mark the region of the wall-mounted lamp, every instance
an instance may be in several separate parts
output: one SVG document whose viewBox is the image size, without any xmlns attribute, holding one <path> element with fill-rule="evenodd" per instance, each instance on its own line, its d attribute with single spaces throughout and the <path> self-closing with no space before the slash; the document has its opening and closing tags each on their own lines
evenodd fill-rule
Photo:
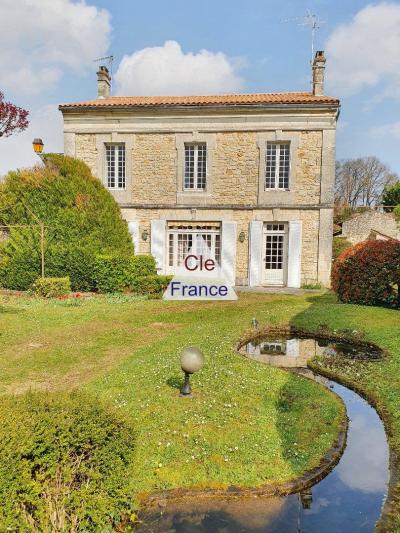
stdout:
<svg viewBox="0 0 400 533">
<path fill-rule="evenodd" d="M 44 146 L 43 142 L 41 138 L 35 138 L 33 141 L 33 149 L 36 154 L 41 154 L 43 151 Z"/>
<path fill-rule="evenodd" d="M 241 231 L 239 234 L 238 238 L 239 242 L 243 243 L 245 240 L 246 236 L 244 231 Z"/>
<path fill-rule="evenodd" d="M 150 233 L 146 230 L 144 230 L 141 235 L 141 237 L 143 241 L 147 241 L 149 234 Z"/>
</svg>

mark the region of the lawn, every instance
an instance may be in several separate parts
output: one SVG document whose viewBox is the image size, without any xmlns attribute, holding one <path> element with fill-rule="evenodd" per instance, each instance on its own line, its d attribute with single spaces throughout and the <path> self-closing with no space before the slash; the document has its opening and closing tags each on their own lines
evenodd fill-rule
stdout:
<svg viewBox="0 0 400 533">
<path fill-rule="evenodd" d="M 362 364 L 362 372 L 350 367 L 341 370 L 376 395 L 388 413 L 392 426 L 391 446 L 400 452 L 399 403 L 400 328 L 398 311 L 338 304 L 332 294 L 307 294 L 302 296 L 242 294 L 238 302 L 174 302 L 134 300 L 123 296 L 61 301 L 49 301 L 3 296 L 0 301 L 0 391 L 5 397 L 15 393 L 24 398 L 27 391 L 50 391 L 50 397 L 63 398 L 72 389 L 83 390 L 87 401 L 103 406 L 113 420 L 121 416 L 132 429 L 132 455 L 126 458 L 126 476 L 121 479 L 133 501 L 152 491 L 180 487 L 197 487 L 258 486 L 270 481 L 280 482 L 295 478 L 305 470 L 317 465 L 335 437 L 343 415 L 343 409 L 334 396 L 317 384 L 243 358 L 232 352 L 233 344 L 249 328 L 253 315 L 262 324 L 291 324 L 316 329 L 322 322 L 333 329 L 350 328 L 365 331 L 367 337 L 390 351 L 390 356 L 384 363 Z M 205 367 L 193 380 L 194 397 L 189 399 L 178 398 L 182 376 L 179 366 L 179 351 L 191 344 L 200 346 L 206 357 Z M 27 404 L 40 401 L 34 394 Z M 17 407 L 27 409 L 26 403 L 19 401 Z"/>
</svg>

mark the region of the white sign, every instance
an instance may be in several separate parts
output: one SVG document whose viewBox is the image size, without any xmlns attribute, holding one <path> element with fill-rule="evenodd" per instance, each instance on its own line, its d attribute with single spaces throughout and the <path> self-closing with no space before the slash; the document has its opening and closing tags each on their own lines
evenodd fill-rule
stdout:
<svg viewBox="0 0 400 533">
<path fill-rule="evenodd" d="M 224 278 L 220 267 L 216 260 L 211 255 L 211 251 L 207 246 L 202 255 L 194 255 L 190 250 L 184 258 L 182 265 L 178 267 L 175 275 L 164 294 L 164 299 L 169 300 L 236 300 L 237 296 L 232 286 Z"/>
</svg>

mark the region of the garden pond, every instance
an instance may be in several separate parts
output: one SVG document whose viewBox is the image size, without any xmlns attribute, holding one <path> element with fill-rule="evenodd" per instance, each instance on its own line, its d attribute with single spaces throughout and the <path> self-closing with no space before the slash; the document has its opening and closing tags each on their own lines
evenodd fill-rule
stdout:
<svg viewBox="0 0 400 533">
<path fill-rule="evenodd" d="M 335 392 L 345 404 L 349 421 L 346 446 L 338 463 L 325 477 L 310 488 L 287 496 L 277 497 L 243 497 L 187 498 L 148 508 L 141 513 L 137 531 L 187 533 L 232 533 L 247 532 L 292 533 L 296 532 L 323 533 L 372 532 L 380 516 L 387 493 L 389 477 L 389 450 L 383 424 L 374 408 L 355 392 L 310 370 L 307 366 L 307 360 L 317 355 L 358 359 L 379 359 L 382 354 L 372 349 L 367 353 L 359 346 L 346 342 L 334 342 L 321 338 L 282 336 L 260 337 L 241 346 L 240 353 L 261 363 L 284 368 L 314 379 Z"/>
</svg>

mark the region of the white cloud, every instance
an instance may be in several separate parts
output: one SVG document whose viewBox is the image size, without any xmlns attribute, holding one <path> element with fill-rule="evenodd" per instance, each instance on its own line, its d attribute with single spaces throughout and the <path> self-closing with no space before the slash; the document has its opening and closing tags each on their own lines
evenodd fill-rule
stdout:
<svg viewBox="0 0 400 533">
<path fill-rule="evenodd" d="M 388 474 L 387 470 L 388 460 L 388 448 L 385 434 L 377 414 L 373 413 L 369 415 L 355 411 L 350 412 L 351 426 L 351 430 L 348 435 L 348 439 L 343 457 L 334 471 L 339 478 L 348 488 L 368 493 L 384 492 L 387 488 L 387 482 Z"/>
<path fill-rule="evenodd" d="M 145 48 L 134 53 L 123 57 L 115 75 L 115 80 L 117 84 L 117 93 L 124 95 L 173 95 L 214 94 L 238 91 L 242 86 L 242 80 L 237 73 L 241 61 L 227 57 L 223 52 L 214 53 L 203 49 L 196 53 L 189 52 L 185 54 L 177 41 L 165 41 L 164 46 Z"/>
<path fill-rule="evenodd" d="M 326 49 L 329 63 L 327 70 L 327 84 L 330 91 L 342 96 L 355 94 L 367 87 L 373 87 L 383 82 L 384 89 L 381 96 L 399 96 L 400 92 L 400 4 L 383 2 L 375 5 L 368 5 L 357 13 L 351 22 L 337 27 L 330 35 L 326 44 Z"/>
<path fill-rule="evenodd" d="M 0 0 L 0 44 L 1 48 L 0 65 L 2 90 L 29 94 L 43 92 L 51 88 L 60 79 L 64 68 L 75 69 L 93 67 L 93 59 L 105 54 L 108 48 L 111 27 L 109 13 L 105 10 L 87 4 L 84 0 L 77 2 L 70 0 Z"/>
<path fill-rule="evenodd" d="M 400 121 L 390 123 L 375 127 L 370 129 L 370 134 L 372 138 L 395 138 L 400 140 Z"/>
<path fill-rule="evenodd" d="M 30 123 L 28 127 L 25 131 L 6 138 L 0 138 L 0 178 L 10 170 L 31 166 L 40 162 L 39 158 L 33 151 L 32 142 L 35 137 L 43 138 L 44 146 L 44 150 L 48 152 L 63 152 L 63 127 L 62 116 L 58 109 L 57 105 L 53 104 L 44 106 L 29 114 Z"/>
</svg>

